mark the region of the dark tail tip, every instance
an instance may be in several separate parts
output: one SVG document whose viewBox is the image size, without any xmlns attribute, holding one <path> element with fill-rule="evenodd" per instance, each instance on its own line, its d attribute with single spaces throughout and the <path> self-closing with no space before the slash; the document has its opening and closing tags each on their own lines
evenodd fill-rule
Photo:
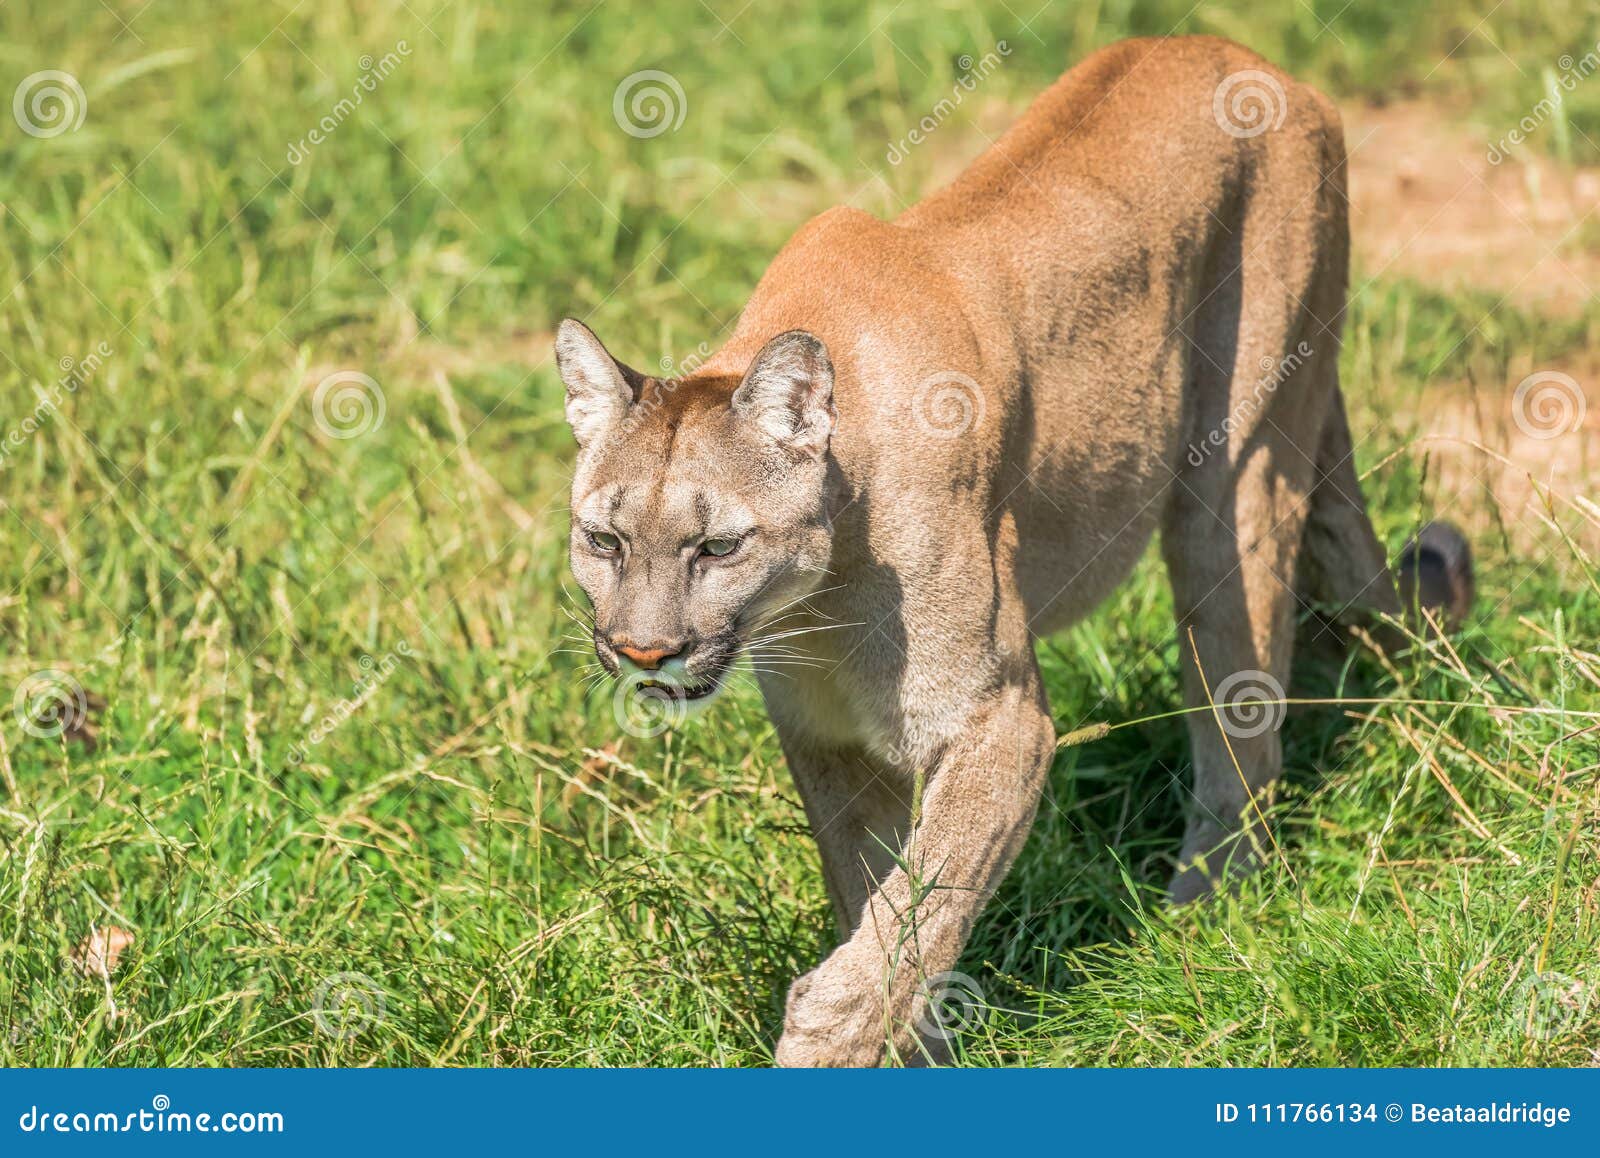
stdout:
<svg viewBox="0 0 1600 1158">
<path fill-rule="evenodd" d="M 1449 522 L 1435 521 L 1425 525 L 1400 553 L 1398 579 L 1403 606 L 1409 611 L 1419 608 L 1430 609 L 1450 628 L 1458 626 L 1470 613 L 1475 597 L 1475 578 L 1470 544 L 1460 530 Z"/>
</svg>

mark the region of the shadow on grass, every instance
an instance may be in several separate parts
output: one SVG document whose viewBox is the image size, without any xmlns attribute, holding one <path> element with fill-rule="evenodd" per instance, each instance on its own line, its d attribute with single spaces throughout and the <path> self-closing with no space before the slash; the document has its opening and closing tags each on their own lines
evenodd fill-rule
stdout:
<svg viewBox="0 0 1600 1158">
<path fill-rule="evenodd" d="M 1114 731 L 1098 740 L 1058 752 L 1029 842 L 976 927 L 959 969 L 979 980 L 989 1004 L 1026 1020 L 1025 1010 L 1040 994 L 1067 989 L 1078 983 L 1073 951 L 1131 943 L 1147 921 L 1164 919 L 1166 885 L 1175 866 L 1187 812 L 1193 773 L 1185 717 L 1172 715 Z M 1285 771 L 1271 817 L 1278 845 L 1292 866 L 1301 850 L 1303 832 L 1296 815 L 1344 759 L 1339 743 L 1354 722 L 1345 710 L 1333 705 L 1291 705 L 1283 726 Z M 1290 694 L 1294 699 L 1381 696 L 1388 682 L 1374 660 L 1339 647 L 1309 646 L 1314 624 L 1299 638 Z M 1117 700 L 1098 709 L 1093 719 L 1111 724 L 1174 711 L 1181 705 L 1174 652 L 1168 664 L 1120 685 Z"/>
</svg>

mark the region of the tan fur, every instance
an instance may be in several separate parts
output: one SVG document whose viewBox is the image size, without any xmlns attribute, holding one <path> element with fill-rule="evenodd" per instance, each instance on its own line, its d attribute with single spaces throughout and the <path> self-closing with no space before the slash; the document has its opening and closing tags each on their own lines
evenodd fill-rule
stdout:
<svg viewBox="0 0 1600 1158">
<path fill-rule="evenodd" d="M 754 649 L 762 687 L 817 840 L 843 943 L 793 987 L 776 1059 L 784 1064 L 869 1064 L 943 1057 L 945 1043 L 927 1015 L 927 979 L 953 969 L 979 912 L 1025 840 L 1055 748 L 1032 640 L 1085 616 L 1126 576 L 1158 528 L 1175 590 L 1188 703 L 1209 702 L 1189 645 L 1190 630 L 1211 689 L 1235 673 L 1261 672 L 1286 685 L 1299 581 L 1332 608 L 1396 611 L 1398 599 L 1360 498 L 1336 372 L 1348 252 L 1341 124 L 1328 100 L 1238 45 L 1210 38 L 1127 41 L 1095 54 L 1068 73 L 954 183 L 889 223 L 841 207 L 806 224 L 771 264 L 726 346 L 689 378 L 663 383 L 616 367 L 586 329 L 567 322 L 560 338 L 570 411 L 587 420 L 598 400 L 612 419 L 585 434 L 572 496 L 575 520 L 622 519 L 627 547 L 605 558 L 574 529 L 574 568 L 595 605 L 597 649 L 615 667 L 610 640 L 685 648 L 678 677 L 690 685 L 724 670 L 730 637 Z M 1251 794 L 1263 797 L 1281 770 L 1277 729 L 1225 741 L 1216 716 L 1191 714 L 1196 795 L 1172 896 L 1192 899 L 1254 851 Z M 1213 111 L 1218 85 L 1245 69 L 1269 74 L 1285 93 L 1282 124 L 1252 137 L 1229 135 Z M 755 529 L 734 562 L 712 566 L 691 544 L 742 518 Z M 934 433 L 963 410 L 974 420 L 954 438 Z M 763 636 L 802 630 L 774 652 Z M 1264 391 L 1269 366 L 1286 373 Z"/>
</svg>

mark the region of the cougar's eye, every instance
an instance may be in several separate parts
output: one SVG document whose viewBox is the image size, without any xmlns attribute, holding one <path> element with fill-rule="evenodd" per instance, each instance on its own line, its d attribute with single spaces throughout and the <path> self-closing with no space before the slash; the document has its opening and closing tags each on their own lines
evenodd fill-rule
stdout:
<svg viewBox="0 0 1600 1158">
<path fill-rule="evenodd" d="M 620 549 L 620 541 L 616 535 L 607 532 L 587 531 L 585 533 L 590 544 L 596 550 L 606 554 L 614 553 Z"/>
<path fill-rule="evenodd" d="M 701 546 L 702 554 L 717 558 L 727 556 L 738 548 L 740 540 L 733 538 L 706 539 Z"/>
</svg>

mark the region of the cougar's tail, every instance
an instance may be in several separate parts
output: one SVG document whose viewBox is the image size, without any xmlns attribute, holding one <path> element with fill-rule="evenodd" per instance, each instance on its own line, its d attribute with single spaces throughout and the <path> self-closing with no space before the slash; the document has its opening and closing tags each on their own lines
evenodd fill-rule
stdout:
<svg viewBox="0 0 1600 1158">
<path fill-rule="evenodd" d="M 1340 621 L 1371 626 L 1370 614 L 1398 615 L 1424 630 L 1426 622 L 1417 610 L 1427 608 L 1446 630 L 1457 626 L 1469 614 L 1474 598 L 1474 577 L 1471 551 L 1465 536 L 1454 526 L 1443 521 L 1430 522 L 1404 547 L 1391 574 L 1386 555 L 1370 524 L 1354 467 L 1351 443 L 1342 398 L 1336 393 L 1320 447 L 1318 465 L 1322 475 L 1312 493 L 1303 553 L 1302 582 L 1312 600 L 1337 609 Z M 1380 643 L 1398 646 L 1401 641 L 1382 632 Z"/>
<path fill-rule="evenodd" d="M 1470 545 L 1460 530 L 1449 522 L 1435 521 L 1425 525 L 1401 552 L 1397 567 L 1397 578 L 1403 609 L 1412 614 L 1426 608 L 1449 629 L 1458 626 L 1470 613 L 1475 597 L 1475 577 Z"/>
</svg>

